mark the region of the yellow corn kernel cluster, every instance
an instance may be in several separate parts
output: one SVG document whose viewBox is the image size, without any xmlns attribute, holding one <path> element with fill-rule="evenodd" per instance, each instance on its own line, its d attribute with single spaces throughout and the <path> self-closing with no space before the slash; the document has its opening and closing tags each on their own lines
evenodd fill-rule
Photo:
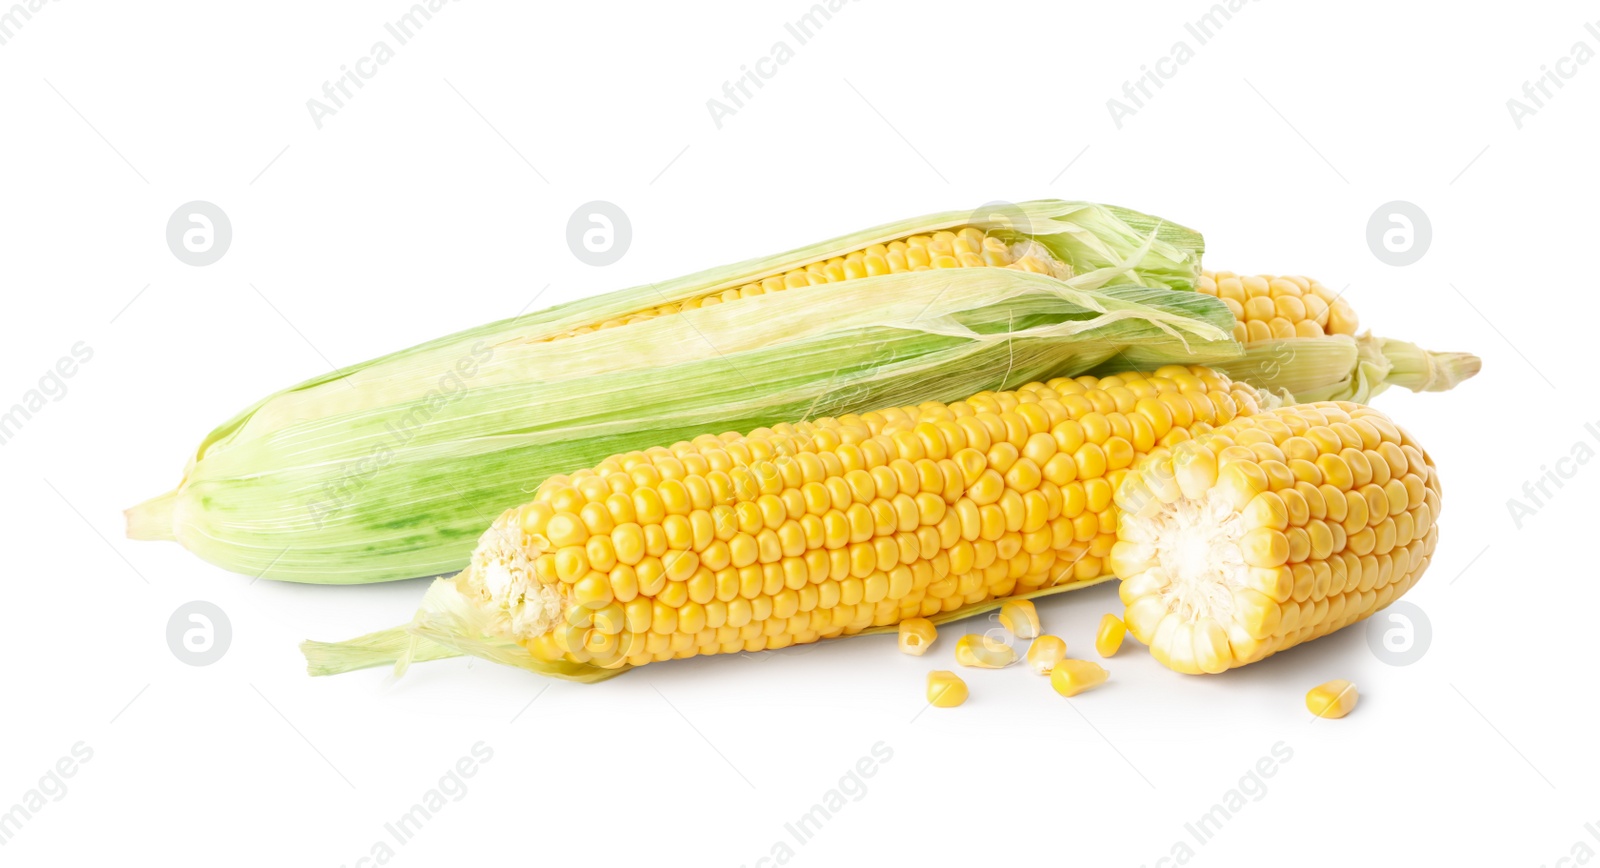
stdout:
<svg viewBox="0 0 1600 868">
<path fill-rule="evenodd" d="M 1051 686 L 1059 694 L 1065 697 L 1071 697 L 1104 683 L 1109 677 L 1108 671 L 1094 662 L 1074 659 L 1064 659 L 1055 664 L 1050 673 Z"/>
<path fill-rule="evenodd" d="M 932 622 L 924 618 L 910 618 L 900 622 L 898 632 L 898 646 L 902 653 L 918 656 L 924 655 L 936 639 L 937 629 Z"/>
<path fill-rule="evenodd" d="M 1358 326 L 1356 314 L 1346 301 L 1317 281 L 1299 276 L 1278 277 L 1271 275 L 1240 276 L 1233 273 L 1204 271 L 1195 286 L 1200 292 L 1222 299 L 1233 314 L 1236 322 L 1233 332 L 1234 339 L 1242 343 L 1294 337 L 1321 337 L 1325 335 L 1354 335 Z"/>
<path fill-rule="evenodd" d="M 1286 407 L 1239 419 L 1173 449 L 1156 450 L 1129 475 L 1116 495 L 1123 514 L 1110 564 L 1121 582 L 1127 627 L 1162 663 L 1183 673 L 1218 672 L 1255 661 L 1363 619 L 1403 595 L 1422 575 L 1436 546 L 1440 498 L 1439 477 L 1430 458 L 1409 435 L 1377 410 L 1348 402 L 1324 402 Z"/>
<path fill-rule="evenodd" d="M 1306 696 L 1306 707 L 1314 716 L 1330 719 L 1336 719 L 1344 717 L 1354 709 L 1359 699 L 1359 694 L 1354 685 L 1347 680 L 1337 679 L 1322 684 L 1309 691 Z"/>
<path fill-rule="evenodd" d="M 1042 245 L 1032 244 L 1019 254 L 999 238 L 969 226 L 896 240 L 821 261 L 755 282 L 676 303 L 651 308 L 549 338 L 555 340 L 624 325 L 656 317 L 795 288 L 839 282 L 870 276 L 948 268 L 993 267 L 1067 276 L 1066 266 L 1049 255 Z"/>
<path fill-rule="evenodd" d="M 1122 645 L 1126 632 L 1126 624 L 1114 614 L 1107 613 L 1102 618 L 1097 630 L 1095 645 L 1098 654 L 1104 659 L 1115 655 Z"/>
<path fill-rule="evenodd" d="M 928 672 L 927 680 L 926 697 L 929 704 L 936 707 L 946 708 L 959 706 L 967 700 L 969 693 L 966 683 L 954 673 L 945 669 Z"/>
<path fill-rule="evenodd" d="M 1256 390 L 1206 369 L 1170 366 L 1151 373 L 1053 380 L 944 405 L 937 402 L 725 435 L 615 456 L 590 469 L 546 480 L 532 503 L 502 515 L 481 541 L 463 583 L 538 658 L 613 667 L 707 654 L 780 648 L 947 612 L 982 601 L 1101 576 L 1118 527 L 1112 492 L 1138 456 L 1258 411 Z"/>
<path fill-rule="evenodd" d="M 1026 660 L 1029 666 L 1036 674 L 1048 676 L 1056 664 L 1066 658 L 1067 650 L 1066 643 L 1061 638 L 1049 634 L 1039 636 L 1032 641 L 1026 653 Z"/>
</svg>

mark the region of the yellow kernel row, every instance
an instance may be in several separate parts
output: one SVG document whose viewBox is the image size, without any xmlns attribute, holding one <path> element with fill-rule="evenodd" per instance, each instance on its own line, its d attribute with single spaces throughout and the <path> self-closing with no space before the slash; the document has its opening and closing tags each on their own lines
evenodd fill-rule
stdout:
<svg viewBox="0 0 1600 868">
<path fill-rule="evenodd" d="M 1064 264 L 1040 260 L 1044 253 L 1015 255 L 1004 241 L 970 225 L 873 245 L 865 248 L 739 286 L 613 318 L 549 338 L 558 340 L 681 312 L 797 288 L 842 282 L 872 276 L 952 268 L 996 267 L 1042 274 L 1062 273 Z"/>
</svg>

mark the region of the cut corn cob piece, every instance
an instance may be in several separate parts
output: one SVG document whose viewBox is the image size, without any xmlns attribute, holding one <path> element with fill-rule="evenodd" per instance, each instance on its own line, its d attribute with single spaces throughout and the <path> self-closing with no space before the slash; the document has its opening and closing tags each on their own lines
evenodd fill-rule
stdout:
<svg viewBox="0 0 1600 868">
<path fill-rule="evenodd" d="M 1033 639 L 1039 635 L 1040 624 L 1036 609 L 1031 600 L 1017 600 L 1004 603 L 999 612 L 999 620 L 1002 626 L 1013 635 L 1022 639 Z"/>
<path fill-rule="evenodd" d="M 1026 660 L 1030 668 L 1039 675 L 1048 676 L 1056 664 L 1066 658 L 1067 648 L 1064 640 L 1052 635 L 1041 635 L 1034 639 L 1026 653 Z"/>
<path fill-rule="evenodd" d="M 898 644 L 901 652 L 915 656 L 922 656 L 935 641 L 937 633 L 935 625 L 925 618 L 911 618 L 900 622 Z"/>
<path fill-rule="evenodd" d="M 1240 276 L 1233 273 L 1204 271 L 1195 286 L 1198 291 L 1221 299 L 1235 317 L 1233 336 L 1237 342 L 1246 343 L 1289 338 L 1316 338 L 1328 335 L 1355 336 L 1358 326 L 1356 314 L 1347 301 L 1317 281 L 1301 276 L 1248 275 Z"/>
<path fill-rule="evenodd" d="M 1114 614 L 1108 613 L 1102 617 L 1097 630 L 1095 645 L 1098 654 L 1103 658 L 1114 656 L 1120 648 L 1124 640 L 1126 632 L 1126 624 Z"/>
<path fill-rule="evenodd" d="M 1122 514 L 1109 566 L 1120 577 L 1127 627 L 1164 665 L 1184 673 L 1214 673 L 1253 662 L 1368 617 L 1405 593 L 1424 573 L 1437 543 L 1441 488 L 1432 460 L 1409 435 L 1376 409 L 1343 402 L 1323 402 L 1276 409 L 1236 421 L 1174 448 L 1155 451 L 1125 478 L 1116 495 Z"/>
<path fill-rule="evenodd" d="M 1108 678 L 1109 673 L 1103 667 L 1091 661 L 1066 659 L 1057 663 L 1050 672 L 1051 687 L 1059 694 L 1069 698 L 1104 683 Z"/>
<path fill-rule="evenodd" d="M 980 634 L 967 634 L 957 641 L 955 652 L 955 658 L 958 664 L 967 667 L 993 669 L 1005 668 L 1016 662 L 1017 656 L 1015 650 L 1005 643 Z"/>
<path fill-rule="evenodd" d="M 1328 719 L 1338 719 L 1347 715 L 1355 708 L 1360 694 L 1349 680 L 1337 679 L 1322 684 L 1309 691 L 1306 696 L 1306 707 L 1315 716 Z"/>
<path fill-rule="evenodd" d="M 1047 376 L 1082 373 L 1138 343 L 1166 360 L 1206 348 L 1230 348 L 1231 320 L 1219 302 L 1189 291 L 1198 272 L 1200 237 L 1187 229 L 1125 210 L 1081 203 L 1035 202 L 1002 209 L 996 217 L 954 212 L 902 221 L 778 255 L 566 304 L 481 327 L 313 379 L 264 399 L 213 432 L 193 455 L 177 489 L 127 511 L 130 537 L 176 540 L 208 560 L 240 573 L 280 580 L 334 583 L 370 582 L 453 572 L 468 564 L 475 538 L 499 512 L 553 473 L 596 464 L 608 455 L 686 439 L 707 430 L 748 430 L 789 420 L 963 396 Z M 747 296 L 706 307 L 704 300 L 830 261 L 919 236 L 969 229 L 984 233 L 983 247 L 1022 245 L 1056 277 L 1002 266 L 886 274 Z M 629 319 L 676 305 L 678 314 Z"/>
<path fill-rule="evenodd" d="M 531 504 L 505 512 L 483 536 L 467 571 L 435 584 L 410 632 L 469 653 L 565 677 L 695 655 L 769 649 L 889 627 L 909 617 L 935 618 L 994 600 L 1098 580 L 1116 537 L 1115 487 L 1141 453 L 1176 444 L 1259 409 L 1257 391 L 1202 368 L 1172 366 L 1149 373 L 1031 383 L 1014 392 L 984 392 L 946 406 L 935 402 L 682 442 L 673 447 L 613 456 L 595 467 L 545 481 Z M 375 635 L 352 645 L 306 645 L 313 671 L 323 674 L 382 663 L 394 640 Z M 623 628 L 616 641 L 593 638 L 584 613 L 621 607 Z"/>
<path fill-rule="evenodd" d="M 947 708 L 960 706 L 967 700 L 969 693 L 966 683 L 953 672 L 944 669 L 928 672 L 926 694 L 928 703 L 935 707 Z"/>
</svg>

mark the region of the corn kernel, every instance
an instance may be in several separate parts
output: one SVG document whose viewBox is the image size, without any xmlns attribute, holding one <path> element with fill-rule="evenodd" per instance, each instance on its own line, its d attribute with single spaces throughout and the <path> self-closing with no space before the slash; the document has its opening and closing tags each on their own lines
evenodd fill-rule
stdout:
<svg viewBox="0 0 1600 868">
<path fill-rule="evenodd" d="M 1056 664 L 1066 658 L 1067 648 L 1065 641 L 1053 635 L 1040 635 L 1032 641 L 1026 653 L 1027 665 L 1040 675 L 1049 676 Z"/>
<path fill-rule="evenodd" d="M 1039 635 L 1040 625 L 1035 605 L 1030 600 L 1017 600 L 1003 604 L 999 613 L 999 620 L 1002 626 L 1019 639 L 1033 639 Z"/>
<path fill-rule="evenodd" d="M 1319 718 L 1335 719 L 1344 717 L 1354 709 L 1359 698 L 1359 692 L 1349 680 L 1336 679 L 1317 686 L 1307 693 L 1305 702 L 1308 710 Z"/>
<path fill-rule="evenodd" d="M 925 618 L 911 618 L 899 622 L 899 648 L 901 652 L 916 656 L 922 656 L 935 641 L 937 631 L 935 625 Z"/>
<path fill-rule="evenodd" d="M 1107 613 L 1102 618 L 1098 628 L 1095 643 L 1096 650 L 1101 657 L 1106 658 L 1116 655 L 1122 644 L 1127 630 L 1126 624 L 1114 614 Z"/>
<path fill-rule="evenodd" d="M 1104 683 L 1108 678 L 1108 672 L 1102 667 L 1090 661 L 1067 659 L 1058 662 L 1052 669 L 1050 674 L 1051 686 L 1056 692 L 1065 697 L 1071 697 Z"/>
<path fill-rule="evenodd" d="M 955 656 L 958 664 L 969 667 L 993 669 L 1004 668 L 1016 662 L 1017 654 L 1010 646 L 979 634 L 969 634 L 962 637 L 956 645 Z"/>
<path fill-rule="evenodd" d="M 968 697 L 968 688 L 964 681 L 951 671 L 942 670 L 928 672 L 926 694 L 929 705 L 944 708 L 955 707 L 964 703 Z"/>
</svg>

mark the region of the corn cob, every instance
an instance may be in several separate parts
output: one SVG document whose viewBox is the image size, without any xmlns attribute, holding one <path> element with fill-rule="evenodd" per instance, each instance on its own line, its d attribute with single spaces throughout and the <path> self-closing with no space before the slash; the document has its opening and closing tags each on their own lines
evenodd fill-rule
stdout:
<svg viewBox="0 0 1600 868">
<path fill-rule="evenodd" d="M 551 340 L 586 334 L 595 330 L 632 324 L 652 318 L 791 289 L 834 283 L 880 275 L 968 267 L 996 267 L 1071 278 L 1071 266 L 1057 259 L 1048 248 L 1031 240 L 1011 244 L 976 227 L 966 226 L 877 244 L 736 287 L 686 299 L 679 303 L 662 305 L 551 336 Z"/>
<path fill-rule="evenodd" d="M 903 619 L 950 620 L 1002 602 L 1091 584 L 1104 576 L 1117 528 L 1116 486 L 1140 456 L 1260 411 L 1258 391 L 1205 369 L 1170 366 L 1151 373 L 1056 379 L 1007 392 L 983 392 L 948 405 L 935 402 L 679 442 L 675 446 L 613 456 L 592 468 L 546 479 L 531 503 L 505 512 L 488 528 L 464 573 L 436 582 L 408 636 L 395 630 L 340 645 L 306 644 L 313 672 L 323 674 L 392 661 L 470 653 L 565 678 L 594 681 L 627 667 L 695 655 L 765 650 L 894 627 Z"/>
<path fill-rule="evenodd" d="M 747 430 L 791 419 L 962 396 L 1058 373 L 1080 373 L 1137 344 L 1163 360 L 1198 350 L 1228 356 L 1230 319 L 1219 302 L 1188 291 L 1198 273 L 1199 235 L 1127 210 L 1079 203 L 1039 202 L 1004 208 L 996 218 L 956 212 L 902 221 L 776 256 L 576 302 L 468 331 L 324 376 L 268 397 L 210 434 L 190 460 L 178 489 L 128 510 L 129 536 L 141 539 L 175 539 L 206 559 L 237 572 L 294 582 L 370 582 L 452 572 L 467 564 L 475 537 L 506 503 L 518 502 L 551 472 L 594 464 L 606 456 L 721 428 Z M 778 277 L 787 289 L 767 291 Z"/>
<path fill-rule="evenodd" d="M 1394 384 L 1416 392 L 1448 390 L 1477 374 L 1482 362 L 1472 353 L 1431 352 L 1409 342 L 1357 334 L 1359 318 L 1347 301 L 1318 281 L 1300 276 L 1248 275 L 1203 271 L 1195 287 L 1200 293 L 1221 299 L 1234 317 L 1232 337 L 1245 348 L 1243 354 L 1221 359 L 1196 355 L 1191 361 L 1211 364 L 1219 370 L 1264 389 L 1291 393 L 1300 401 L 1344 400 L 1365 403 Z M 1123 364 L 1138 365 L 1136 357 Z"/>
<path fill-rule="evenodd" d="M 1120 577 L 1127 627 L 1165 665 L 1184 673 L 1213 673 L 1244 665 L 1364 619 L 1405 593 L 1425 571 L 1438 540 L 1439 478 L 1431 459 L 1405 431 L 1375 409 L 1344 402 L 1324 402 L 1280 408 L 1234 421 L 1173 448 L 1155 450 L 1125 478 L 1115 497 L 1122 514 L 1109 566 Z"/>
<path fill-rule="evenodd" d="M 1233 339 L 1242 343 L 1291 338 L 1315 338 L 1327 335 L 1355 336 L 1358 325 L 1356 314 L 1346 301 L 1317 281 L 1300 276 L 1280 277 L 1269 275 L 1240 276 L 1230 272 L 1203 271 L 1195 286 L 1198 291 L 1221 299 L 1235 317 Z"/>
</svg>

